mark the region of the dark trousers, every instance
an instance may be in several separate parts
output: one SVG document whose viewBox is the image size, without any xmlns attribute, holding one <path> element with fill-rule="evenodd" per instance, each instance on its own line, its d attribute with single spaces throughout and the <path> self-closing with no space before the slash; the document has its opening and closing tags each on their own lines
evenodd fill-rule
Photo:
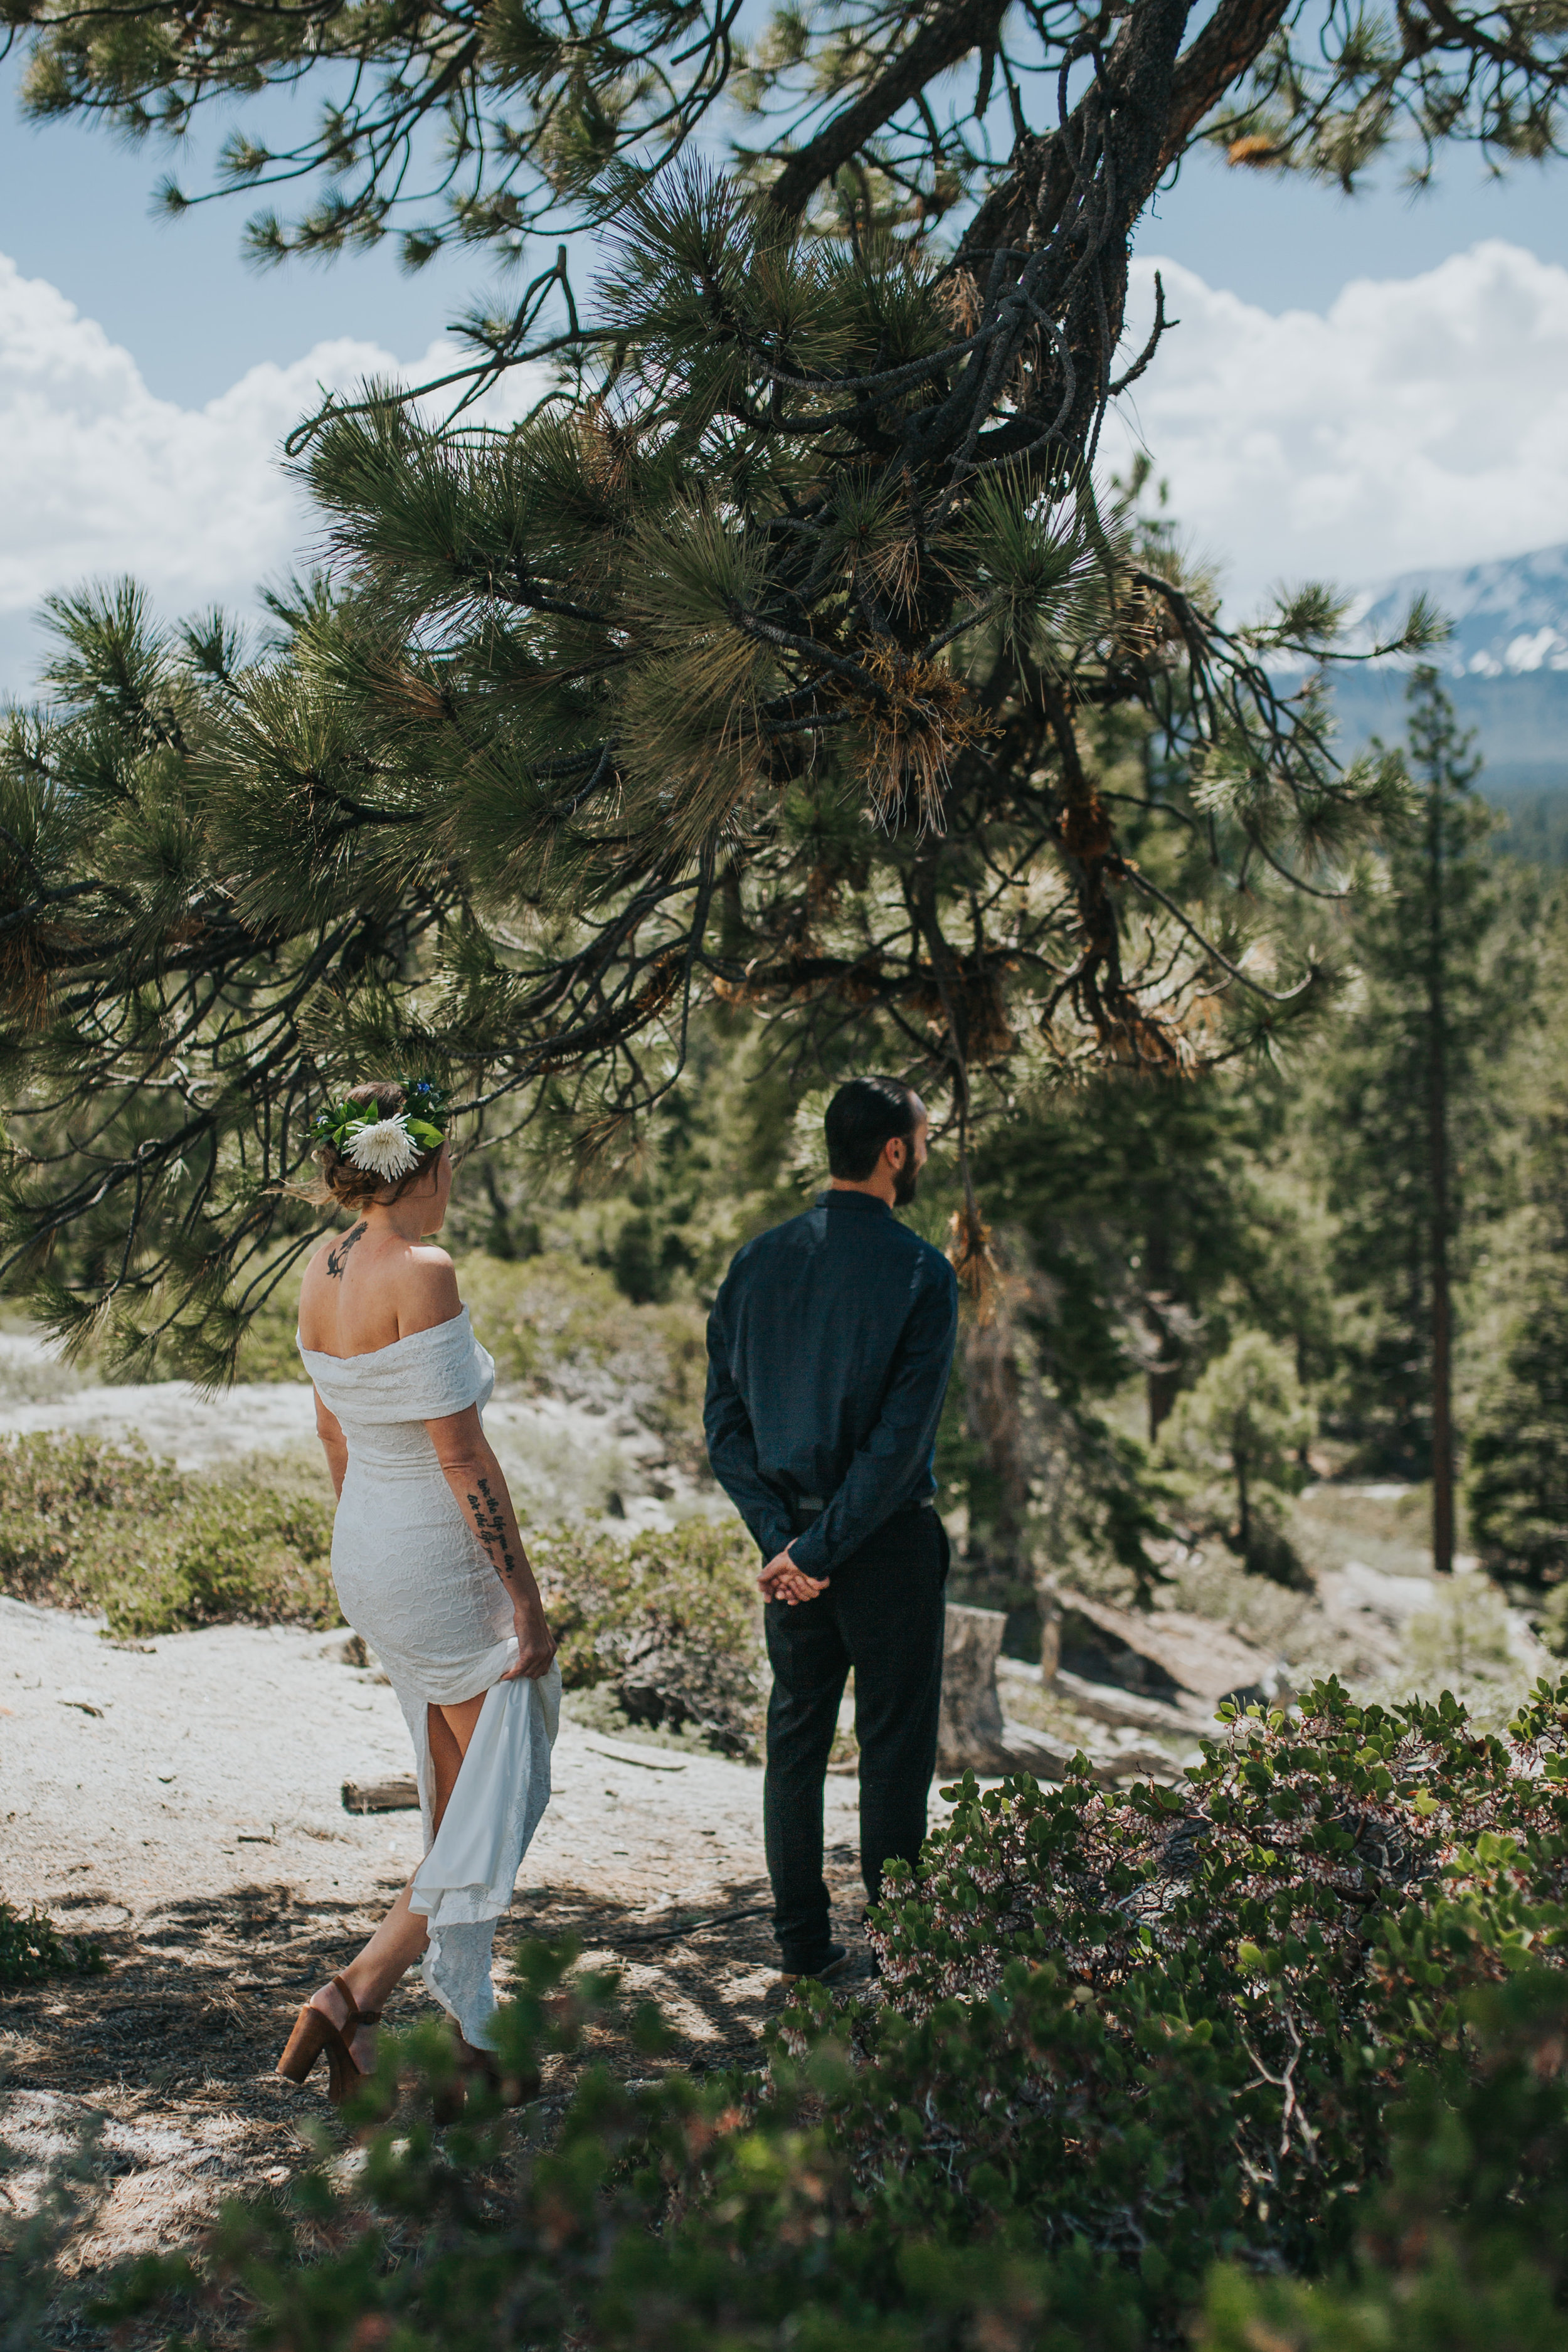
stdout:
<svg viewBox="0 0 1568 2352">
<path fill-rule="evenodd" d="M 766 1641 L 774 1679 L 768 1714 L 763 1807 L 766 1859 L 774 1898 L 774 1927 L 785 1970 L 807 1971 L 825 1963 L 829 1949 L 829 1898 L 823 1876 L 823 1816 L 826 1771 L 847 1676 L 855 1670 L 855 1727 L 859 1748 L 860 1860 L 868 1897 L 879 1899 L 884 1865 L 896 1856 L 915 1863 L 925 1836 L 928 1792 L 935 1764 L 944 1628 L 943 1590 L 949 1561 L 947 1536 L 934 1509 L 911 1507 L 895 1514 L 851 1559 L 835 1568 L 825 1593 L 793 1608 L 776 1601 L 765 1609 Z"/>
</svg>

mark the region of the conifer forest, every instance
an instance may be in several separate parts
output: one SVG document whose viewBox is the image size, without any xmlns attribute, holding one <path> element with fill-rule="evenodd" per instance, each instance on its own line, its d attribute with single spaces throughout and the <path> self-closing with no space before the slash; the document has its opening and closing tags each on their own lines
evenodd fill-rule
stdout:
<svg viewBox="0 0 1568 2352">
<path fill-rule="evenodd" d="M 952 1774 L 956 1800 L 868 1924 L 878 1977 L 848 1999 L 803 1979 L 741 2070 L 674 2065 L 667 2021 L 632 2016 L 640 2074 L 595 2066 L 616 1989 L 560 1946 L 519 1948 L 499 2088 L 461 2100 L 433 2032 L 390 2043 L 348 2139 L 321 2137 L 290 2192 L 233 2204 L 202 2240 L 88 2282 L 70 2268 L 71 2187 L 0 2239 L 5 2344 L 649 2352 L 1568 2351 L 1568 880 L 1511 843 L 1443 681 L 1444 614 L 1419 599 L 1372 646 L 1334 579 L 1232 610 L 1149 460 L 1118 470 L 1102 428 L 1181 325 L 1128 326 L 1131 236 L 1184 158 L 1217 147 L 1238 208 L 1265 173 L 1352 193 L 1379 161 L 1560 167 L 1568 17 L 1555 1 L 781 0 L 0 0 L 30 112 L 141 141 L 169 212 L 224 204 L 258 267 L 468 254 L 479 301 L 444 379 L 325 398 L 287 444 L 315 534 L 264 620 L 160 612 L 133 577 L 55 597 L 42 671 L 0 731 L 0 1266 L 7 1300 L 103 1381 L 288 1379 L 318 1108 L 363 1076 L 408 1072 L 448 1090 L 463 1170 L 449 1233 L 481 1301 L 553 1282 L 663 1350 L 655 1412 L 700 1475 L 701 1320 L 735 1248 L 814 1197 L 826 1099 L 853 1073 L 897 1073 L 930 1107 L 931 1158 L 908 1220 L 952 1258 L 963 1319 L 936 1462 L 957 1602 L 1005 1613 L 1003 1667 L 1073 1685 L 1094 1624 L 1194 1617 L 1264 1645 L 1323 1585 L 1316 1533 L 1344 1496 L 1392 1511 L 1435 1595 L 1426 1664 L 1358 1675 L 1314 1652 L 1292 1684 L 1231 1702 L 1166 1771 Z M 319 1621 L 321 1509 L 159 1488 L 158 1510 L 199 1520 L 173 1601 L 136 1549 L 134 1494 L 79 1465 L 70 1509 L 8 1453 L 0 1587 L 26 1601 L 104 1609 L 117 1639 L 221 1619 L 225 1547 L 253 1543 L 283 1598 L 247 1614 Z M 625 1551 L 555 1534 L 573 1675 L 592 1682 L 630 1608 Z M 726 1549 L 694 1543 L 658 1570 L 692 1601 L 690 1649 L 752 1657 Z M 1335 678 L 1375 660 L 1404 679 L 1402 726 L 1361 746 L 1336 721 Z M 0 1906 L 0 1990 L 76 1965 L 50 1929 Z M 749 1664 L 712 1703 L 721 1753 L 751 1753 Z M 214 175 L 187 173 L 182 141 L 227 121 Z M 531 2105 L 542 2069 L 572 2061 L 571 2097 Z"/>
</svg>

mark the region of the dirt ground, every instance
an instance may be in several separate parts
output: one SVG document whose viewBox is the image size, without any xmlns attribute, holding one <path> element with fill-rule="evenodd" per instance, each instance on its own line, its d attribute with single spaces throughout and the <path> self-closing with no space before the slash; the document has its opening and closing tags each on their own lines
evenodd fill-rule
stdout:
<svg viewBox="0 0 1568 2352">
<path fill-rule="evenodd" d="M 92 2135 L 93 2206 L 71 2257 L 89 2272 L 132 2253 L 188 2244 L 226 2195 L 280 2186 L 311 2157 L 306 2130 L 330 2116 L 323 2068 L 300 2090 L 277 2080 L 273 2069 L 297 2005 L 351 1956 L 419 1857 L 416 1812 L 353 1816 L 341 1806 L 342 1782 L 410 1769 L 407 1738 L 391 1688 L 342 1659 L 343 1639 L 286 1629 L 213 1628 L 130 1648 L 108 1644 L 92 1619 L 0 1600 L 0 1895 L 100 1945 L 107 1970 L 0 1994 L 0 2140 L 10 2152 L 0 2196 L 24 2214 L 36 2203 L 50 2163 Z M 609 1739 L 570 1720 L 570 1702 L 555 1754 L 554 1795 L 497 1939 L 499 1984 L 510 1949 L 525 1937 L 578 1939 L 585 1965 L 620 1969 L 628 2000 L 658 2000 L 678 2036 L 666 2063 L 710 2070 L 750 2061 L 767 2014 L 782 2004 L 761 1848 L 761 1770 L 708 1756 Z M 827 1834 L 837 1919 L 864 1973 L 852 1778 L 828 1781 Z M 388 2004 L 397 2027 L 434 2010 L 413 1976 Z M 650 2068 L 610 2029 L 592 2053 L 633 2074 Z M 564 2095 L 566 2062 L 555 2061 L 543 2086 L 546 2105 Z"/>
</svg>

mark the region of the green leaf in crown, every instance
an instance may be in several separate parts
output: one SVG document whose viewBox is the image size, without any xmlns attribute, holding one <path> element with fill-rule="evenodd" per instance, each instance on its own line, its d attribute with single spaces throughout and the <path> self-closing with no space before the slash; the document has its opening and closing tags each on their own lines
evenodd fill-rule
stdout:
<svg viewBox="0 0 1568 2352">
<path fill-rule="evenodd" d="M 398 1082 L 404 1089 L 405 1112 L 412 1118 L 435 1126 L 444 1134 L 448 1100 L 446 1090 L 431 1080 L 400 1075 Z"/>
<path fill-rule="evenodd" d="M 420 1150 L 436 1150 L 445 1139 L 448 1099 L 446 1091 L 432 1081 L 399 1076 L 405 1108 L 395 1118 Z M 322 1107 L 310 1121 L 310 1132 L 317 1144 L 331 1141 L 340 1152 L 346 1152 L 358 1135 L 384 1124 L 382 1115 L 363 1106 L 346 1102 L 334 1107 Z"/>
</svg>

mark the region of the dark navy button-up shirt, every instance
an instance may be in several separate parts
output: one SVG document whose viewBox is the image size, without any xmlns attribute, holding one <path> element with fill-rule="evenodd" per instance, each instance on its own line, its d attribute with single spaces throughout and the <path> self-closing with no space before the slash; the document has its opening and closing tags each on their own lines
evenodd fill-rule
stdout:
<svg viewBox="0 0 1568 2352">
<path fill-rule="evenodd" d="M 767 1559 L 787 1548 L 802 1569 L 819 1577 L 853 1553 L 899 1507 L 934 1495 L 933 1445 L 954 1349 L 957 1318 L 956 1278 L 946 1256 L 898 1222 L 884 1202 L 869 1193 L 829 1191 L 808 1213 L 759 1235 L 736 1254 L 707 1325 L 710 1368 L 703 1423 L 711 1465 Z M 817 1506 L 826 1505 L 805 1532 L 798 1532 L 800 1514 Z"/>
</svg>

